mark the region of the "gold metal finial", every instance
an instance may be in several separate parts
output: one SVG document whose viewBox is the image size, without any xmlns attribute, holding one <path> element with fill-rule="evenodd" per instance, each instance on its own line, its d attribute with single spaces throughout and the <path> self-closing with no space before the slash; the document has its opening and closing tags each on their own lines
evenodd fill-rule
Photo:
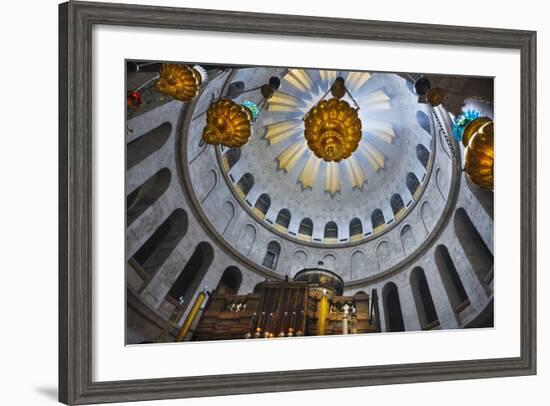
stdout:
<svg viewBox="0 0 550 406">
<path fill-rule="evenodd" d="M 428 102 L 432 107 L 436 107 L 440 105 L 444 100 L 445 96 L 444 90 L 443 89 L 438 87 L 434 87 L 434 88 L 429 89 L 426 94 L 426 98 Z"/>
<path fill-rule="evenodd" d="M 340 77 L 338 77 L 334 82 L 331 87 L 330 90 L 333 97 L 340 99 L 344 97 L 345 96 L 347 92 L 344 79 Z"/>
<path fill-rule="evenodd" d="M 468 176 L 471 182 L 480 187 L 486 189 L 493 190 L 494 186 L 494 124 L 492 120 L 486 117 L 481 117 L 470 122 L 466 127 L 464 131 L 462 141 L 464 146 L 466 147 L 464 157 L 464 169 Z"/>
<path fill-rule="evenodd" d="M 158 92 L 170 95 L 175 99 L 182 101 L 189 101 L 197 96 L 202 82 L 202 77 L 201 72 L 193 67 L 190 67 L 186 65 L 166 63 L 162 65 L 159 74 L 159 78 L 155 83 L 155 88 Z"/>
<path fill-rule="evenodd" d="M 204 142 L 215 145 L 224 145 L 228 147 L 240 147 L 247 143 L 251 135 L 252 129 L 253 114 L 249 109 L 228 99 L 220 99 L 211 104 L 207 112 L 206 123 L 202 137 Z"/>
<path fill-rule="evenodd" d="M 316 156 L 326 161 L 334 161 L 338 162 L 349 157 L 357 148 L 362 137 L 361 127 L 362 127 L 361 121 L 358 116 L 357 110 L 352 108 L 346 101 L 335 98 L 327 100 L 322 100 L 313 107 L 307 114 L 304 119 L 305 125 L 305 135 L 309 148 L 314 152 Z"/>
</svg>

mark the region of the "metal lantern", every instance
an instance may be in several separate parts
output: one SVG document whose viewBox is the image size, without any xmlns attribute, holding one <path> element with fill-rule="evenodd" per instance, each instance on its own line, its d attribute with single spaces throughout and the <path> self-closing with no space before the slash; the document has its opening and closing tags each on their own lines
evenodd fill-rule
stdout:
<svg viewBox="0 0 550 406">
<path fill-rule="evenodd" d="M 318 157 L 326 161 L 334 161 L 338 162 L 349 157 L 357 148 L 362 137 L 362 126 L 356 109 L 352 108 L 346 101 L 335 98 L 330 98 L 332 99 L 319 101 L 307 114 L 304 119 L 305 125 L 305 129 L 304 134 L 309 147 L 314 153 Z"/>
<path fill-rule="evenodd" d="M 462 144 L 466 147 L 464 157 L 464 170 L 467 174 L 471 182 L 480 187 L 486 189 L 493 190 L 494 186 L 494 124 L 492 120 L 486 117 L 481 117 L 472 121 L 465 127 L 462 139 Z"/>
<path fill-rule="evenodd" d="M 223 145 L 229 147 L 240 147 L 247 143 L 252 133 L 252 124 L 258 113 L 258 108 L 253 102 L 244 102 L 242 106 L 228 99 L 221 99 L 212 103 L 207 112 L 206 121 L 206 125 L 203 130 L 202 139 L 205 143 L 215 145 Z"/>
<path fill-rule="evenodd" d="M 279 89 L 281 83 L 279 78 L 276 76 L 272 76 L 266 84 L 262 85 L 260 89 L 261 91 L 262 96 L 266 99 L 270 99 L 273 95 L 275 91 Z"/>
<path fill-rule="evenodd" d="M 440 105 L 444 100 L 444 96 L 445 96 L 443 88 L 435 87 L 430 89 L 429 89 L 426 94 L 426 99 L 428 102 L 432 107 L 436 107 Z"/>
<path fill-rule="evenodd" d="M 422 78 L 417 79 L 414 85 L 414 88 L 417 95 L 422 96 L 426 95 L 426 93 L 430 90 L 431 86 L 431 85 L 430 81 L 426 78 L 424 77 L 420 77 Z"/>
<path fill-rule="evenodd" d="M 189 101 L 198 95 L 201 83 L 206 80 L 206 71 L 201 67 L 197 65 L 192 67 L 186 65 L 166 63 L 162 65 L 159 73 L 159 77 L 155 84 L 155 88 L 158 92 L 170 95 L 175 99 L 181 101 Z"/>
<path fill-rule="evenodd" d="M 345 82 L 343 78 L 339 77 L 337 77 L 330 89 L 331 93 L 335 98 L 342 99 L 346 94 L 347 90 L 345 86 Z"/>
</svg>

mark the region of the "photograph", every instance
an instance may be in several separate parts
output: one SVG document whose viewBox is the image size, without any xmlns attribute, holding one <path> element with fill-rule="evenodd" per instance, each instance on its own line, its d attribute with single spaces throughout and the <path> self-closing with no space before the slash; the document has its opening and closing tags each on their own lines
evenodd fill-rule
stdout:
<svg viewBox="0 0 550 406">
<path fill-rule="evenodd" d="M 319 336 L 406 332 L 432 333 L 437 330 L 494 329 L 495 276 L 494 271 L 494 77 L 413 72 L 357 71 L 305 67 L 247 66 L 182 61 L 126 60 L 125 185 L 126 230 L 111 230 L 125 233 L 126 345 L 227 340 L 310 339 Z"/>
<path fill-rule="evenodd" d="M 526 0 L 519 5 L 469 0 L 450 5 L 431 0 L 372 3 L 352 1 L 142 0 L 34 0 L 4 3 L 2 128 L 3 280 L 2 404 L 9 406 L 98 405 L 173 406 L 396 405 L 418 406 L 543 405 L 550 395 L 550 317 L 549 272 L 549 187 L 550 159 L 549 121 L 550 93 L 550 29 L 543 1 Z"/>
</svg>

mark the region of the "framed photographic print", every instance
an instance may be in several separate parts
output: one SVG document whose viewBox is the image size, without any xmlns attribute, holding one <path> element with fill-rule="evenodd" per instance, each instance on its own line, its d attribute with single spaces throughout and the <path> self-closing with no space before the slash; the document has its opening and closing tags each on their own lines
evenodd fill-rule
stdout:
<svg viewBox="0 0 550 406">
<path fill-rule="evenodd" d="M 97 3 L 68 2 L 60 7 L 60 402 L 76 404 L 326 388 L 536 374 L 535 309 L 536 217 L 535 32 L 525 31 Z"/>
</svg>

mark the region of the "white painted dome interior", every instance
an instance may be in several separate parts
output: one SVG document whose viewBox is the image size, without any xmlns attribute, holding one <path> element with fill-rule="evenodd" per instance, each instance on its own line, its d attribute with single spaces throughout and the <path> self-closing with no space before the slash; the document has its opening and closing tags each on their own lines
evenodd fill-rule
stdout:
<svg viewBox="0 0 550 406">
<path fill-rule="evenodd" d="M 427 173 L 432 130 L 426 105 L 419 105 L 403 78 L 395 74 L 331 72 L 312 70 L 292 70 L 283 75 L 281 87 L 269 101 L 254 127 L 254 137 L 242 148 L 220 148 L 224 177 L 233 187 L 245 207 L 263 224 L 272 226 L 274 231 L 287 237 L 324 245 L 336 245 L 360 241 L 384 230 L 384 225 L 390 225 L 399 221 L 416 198 Z M 328 91 L 337 75 L 345 78 L 350 92 L 360 107 L 359 116 L 363 124 L 362 138 L 359 147 L 350 158 L 337 162 L 326 162 L 316 156 L 308 147 L 304 137 L 303 117 Z M 257 74 L 253 77 L 260 83 L 276 73 L 264 68 L 264 77 Z M 232 81 L 238 81 L 250 74 L 245 69 L 233 76 Z M 243 93 L 236 101 L 243 101 L 252 96 Z M 346 95 L 347 101 L 352 104 L 352 100 Z M 244 186 L 246 195 L 241 192 Z"/>
</svg>

